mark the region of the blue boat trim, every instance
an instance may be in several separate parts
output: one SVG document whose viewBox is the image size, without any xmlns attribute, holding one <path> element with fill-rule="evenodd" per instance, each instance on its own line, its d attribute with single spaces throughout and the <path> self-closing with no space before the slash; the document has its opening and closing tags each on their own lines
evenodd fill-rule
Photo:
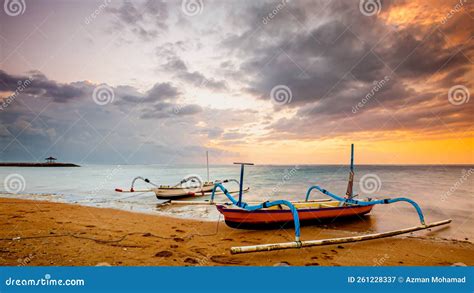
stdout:
<svg viewBox="0 0 474 293">
<path fill-rule="evenodd" d="M 346 206 L 344 207 L 334 207 L 320 208 L 302 209 L 298 210 L 298 213 L 314 212 L 318 212 L 324 210 L 344 210 L 356 208 L 361 207 L 359 206 Z M 269 210 L 271 211 L 265 210 L 255 210 L 250 212 L 261 213 L 269 213 L 267 212 L 276 213 L 285 213 L 292 212 L 289 210 Z M 250 211 L 243 209 L 234 209 L 227 207 L 224 205 L 218 205 L 224 209 L 231 210 L 232 210 L 232 212 L 242 213 L 246 213 Z"/>
<path fill-rule="evenodd" d="M 351 204 L 363 206 L 373 205 L 380 204 L 389 204 L 402 201 L 410 203 L 416 210 L 420 221 L 422 225 L 425 225 L 424 216 L 422 211 L 419 205 L 411 199 L 402 197 L 398 198 L 390 198 L 379 200 L 362 201 L 351 198 L 345 198 L 334 194 L 318 186 L 313 186 L 308 189 L 306 196 L 306 201 L 308 201 L 310 194 L 312 190 L 316 189 L 324 194 L 329 196 L 338 201 Z"/>
</svg>

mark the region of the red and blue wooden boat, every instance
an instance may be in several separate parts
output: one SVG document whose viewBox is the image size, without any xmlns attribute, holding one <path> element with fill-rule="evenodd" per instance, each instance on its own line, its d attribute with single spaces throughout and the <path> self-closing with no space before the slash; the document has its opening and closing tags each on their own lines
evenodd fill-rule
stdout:
<svg viewBox="0 0 474 293">
<path fill-rule="evenodd" d="M 281 204 L 253 211 L 249 211 L 232 205 L 217 204 L 216 206 L 219 212 L 224 216 L 225 222 L 228 226 L 235 228 L 247 228 L 270 227 L 274 226 L 279 227 L 293 225 L 293 215 L 291 210 L 286 206 Z M 297 209 L 299 220 L 301 224 L 316 224 L 326 220 L 330 220 L 354 217 L 360 217 L 372 211 L 373 205 L 364 206 L 358 205 L 343 205 L 338 201 L 310 201 L 308 202 L 292 202 L 293 206 Z"/>
<path fill-rule="evenodd" d="M 215 184 L 212 194 L 210 204 L 215 204 L 219 212 L 224 215 L 225 221 L 228 226 L 235 228 L 271 227 L 276 225 L 281 227 L 291 223 L 295 230 L 295 241 L 291 242 L 255 245 L 230 248 L 232 253 L 242 253 L 314 246 L 361 241 L 397 235 L 430 228 L 451 223 L 450 219 L 428 224 L 425 223 L 424 216 L 419 205 L 411 199 L 403 197 L 380 199 L 355 199 L 356 195 L 353 194 L 354 164 L 354 146 L 351 144 L 351 160 L 349 178 L 346 195 L 339 196 L 315 185 L 310 187 L 307 192 L 305 201 L 294 201 L 278 200 L 256 204 L 242 201 L 244 169 L 245 165 L 254 165 L 250 163 L 234 163 L 241 165 L 239 198 L 235 199 L 221 183 Z M 370 212 L 375 205 L 382 204 L 390 204 L 397 202 L 406 202 L 412 205 L 417 212 L 421 225 L 413 227 L 380 233 L 370 234 L 360 236 L 318 240 L 300 241 L 300 223 L 319 222 L 329 219 L 333 220 L 351 217 L 360 217 Z M 232 203 L 223 204 L 213 202 L 217 187 L 221 190 Z M 312 190 L 317 190 L 331 198 L 327 200 L 308 200 Z"/>
</svg>

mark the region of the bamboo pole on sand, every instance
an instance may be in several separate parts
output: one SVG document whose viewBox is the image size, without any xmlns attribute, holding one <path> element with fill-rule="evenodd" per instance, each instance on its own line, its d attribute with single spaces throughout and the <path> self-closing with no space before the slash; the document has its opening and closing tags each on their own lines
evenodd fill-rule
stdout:
<svg viewBox="0 0 474 293">
<path fill-rule="evenodd" d="M 255 245 L 249 246 L 231 247 L 231 253 L 236 254 L 256 252 L 278 250 L 298 248 L 304 247 L 319 246 L 363 241 L 393 236 L 426 229 L 451 223 L 451 219 L 446 220 L 440 221 L 418 226 L 397 230 L 379 233 L 356 236 L 318 240 L 310 240 L 298 242 L 291 242 L 268 244 Z"/>
</svg>

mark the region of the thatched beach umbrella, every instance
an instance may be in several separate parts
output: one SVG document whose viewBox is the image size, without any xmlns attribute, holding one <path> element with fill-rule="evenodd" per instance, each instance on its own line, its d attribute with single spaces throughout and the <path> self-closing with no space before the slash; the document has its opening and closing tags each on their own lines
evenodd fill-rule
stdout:
<svg viewBox="0 0 474 293">
<path fill-rule="evenodd" d="M 48 162 L 46 163 L 52 163 L 58 159 L 55 158 L 50 156 L 50 157 L 44 159 Z"/>
</svg>

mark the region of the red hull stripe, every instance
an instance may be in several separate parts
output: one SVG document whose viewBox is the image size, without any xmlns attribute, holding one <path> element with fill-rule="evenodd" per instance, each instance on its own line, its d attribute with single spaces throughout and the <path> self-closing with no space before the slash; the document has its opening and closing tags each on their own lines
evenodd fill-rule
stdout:
<svg viewBox="0 0 474 293">
<path fill-rule="evenodd" d="M 290 210 L 266 210 L 248 211 L 240 209 L 228 208 L 222 205 L 217 205 L 217 209 L 224 215 L 226 221 L 241 223 L 263 224 L 268 223 L 290 222 L 294 220 Z M 317 209 L 299 209 L 298 213 L 300 221 L 306 221 L 319 219 L 323 219 L 361 215 L 365 214 L 370 212 L 373 206 L 352 206 L 350 207 L 341 207 Z"/>
</svg>

